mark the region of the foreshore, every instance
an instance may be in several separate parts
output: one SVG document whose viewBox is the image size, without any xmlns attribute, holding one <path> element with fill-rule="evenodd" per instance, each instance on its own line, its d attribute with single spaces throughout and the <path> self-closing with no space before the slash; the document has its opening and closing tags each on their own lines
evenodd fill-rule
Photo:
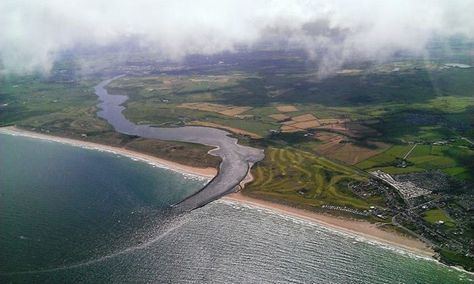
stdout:
<svg viewBox="0 0 474 284">
<path fill-rule="evenodd" d="M 123 148 L 74 139 L 66 138 L 44 134 L 26 130 L 12 126 L 0 128 L 0 133 L 28 137 L 61 143 L 84 148 L 113 153 L 133 159 L 135 159 L 178 172 L 192 175 L 204 177 L 209 179 L 214 177 L 217 173 L 217 169 L 209 167 L 210 168 L 202 168 L 189 166 L 156 157 Z"/>
<path fill-rule="evenodd" d="M 376 225 L 367 222 L 345 219 L 296 208 L 272 202 L 250 197 L 239 192 L 226 195 L 223 199 L 226 200 L 268 209 L 279 213 L 288 215 L 307 220 L 335 230 L 355 235 L 409 251 L 415 254 L 426 257 L 426 256 L 433 257 L 434 251 L 421 241 L 403 236 L 395 232 L 391 232 L 380 229 Z M 34 132 L 13 127 L 1 127 L 0 133 L 23 136 L 62 143 L 74 146 L 102 151 L 109 152 L 145 162 L 182 173 L 194 175 L 212 179 L 217 173 L 217 169 L 213 168 L 201 168 L 188 166 L 167 160 L 123 148 L 111 146 L 90 142 L 67 138 L 60 137 Z M 253 178 L 249 174 L 241 184 L 242 187 Z"/>
<path fill-rule="evenodd" d="M 370 241 L 371 240 L 410 252 L 417 255 L 425 257 L 433 257 L 436 253 L 423 242 L 419 240 L 403 236 L 395 232 L 386 231 L 379 228 L 374 224 L 367 222 L 347 219 L 314 212 L 255 198 L 247 196 L 239 192 L 225 195 L 224 200 L 245 204 L 270 210 L 279 213 L 299 218 L 345 233 L 361 237 Z"/>
</svg>

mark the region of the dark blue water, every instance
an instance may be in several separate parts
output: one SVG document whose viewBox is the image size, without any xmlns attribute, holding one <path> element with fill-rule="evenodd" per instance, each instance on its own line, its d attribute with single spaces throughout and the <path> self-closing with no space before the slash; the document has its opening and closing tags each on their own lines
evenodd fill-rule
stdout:
<svg viewBox="0 0 474 284">
<path fill-rule="evenodd" d="M 35 270 L 66 265 L 98 257 L 146 241 L 155 234 L 150 228 L 161 228 L 169 219 L 169 206 L 198 190 L 205 184 L 206 180 L 184 175 L 168 170 L 154 168 L 150 165 L 110 153 L 105 153 L 42 140 L 0 134 L 0 271 L 18 271 Z"/>
<path fill-rule="evenodd" d="M 207 283 L 469 283 L 471 276 L 431 261 L 329 230 L 306 221 L 276 214 L 270 211 L 228 202 L 214 202 L 204 207 L 182 215 L 177 215 L 167 207 L 201 187 L 206 182 L 112 154 L 83 149 L 57 143 L 0 134 L 0 283 Z"/>
</svg>

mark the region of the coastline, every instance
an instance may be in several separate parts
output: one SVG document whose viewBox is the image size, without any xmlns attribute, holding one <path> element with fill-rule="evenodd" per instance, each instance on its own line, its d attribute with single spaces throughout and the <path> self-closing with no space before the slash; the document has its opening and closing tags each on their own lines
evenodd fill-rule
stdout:
<svg viewBox="0 0 474 284">
<path fill-rule="evenodd" d="M 85 141 L 39 133 L 18 128 L 14 126 L 10 126 L 6 127 L 0 127 L 0 134 L 16 135 L 50 141 L 71 145 L 72 146 L 101 151 L 117 154 L 129 158 L 146 162 L 155 166 L 167 169 L 184 174 L 197 176 L 208 179 L 213 178 L 217 173 L 217 169 L 209 167 L 205 168 L 194 167 L 181 164 L 146 154 L 123 148 Z"/>
<path fill-rule="evenodd" d="M 279 213 L 304 219 L 334 230 L 358 236 L 384 244 L 411 252 L 417 255 L 425 257 L 432 257 L 435 255 L 434 251 L 421 241 L 403 236 L 394 232 L 390 232 L 380 229 L 375 225 L 368 222 L 345 219 L 301 209 L 255 198 L 244 195 L 240 192 L 229 194 L 223 197 L 222 200 L 240 203 L 267 209 Z M 17 128 L 13 126 L 0 128 L 0 133 L 12 135 L 16 135 L 56 142 L 89 149 L 108 152 L 149 163 L 157 166 L 175 171 L 184 174 L 188 174 L 209 179 L 215 177 L 217 173 L 217 169 L 213 168 L 201 168 L 188 166 L 167 160 L 123 148 L 56 136 L 34 132 Z M 251 182 L 253 178 L 250 172 L 240 184 L 240 188 L 244 188 L 246 183 Z"/>
<path fill-rule="evenodd" d="M 189 211 L 205 205 L 212 201 L 220 198 L 226 194 L 234 191 L 234 187 L 239 183 L 247 176 L 249 165 L 261 161 L 264 157 L 264 150 L 243 145 L 238 144 L 238 139 L 231 136 L 229 132 L 219 129 L 209 127 L 197 126 L 169 127 L 156 127 L 148 125 L 138 125 L 127 119 L 123 113 L 124 108 L 123 104 L 129 99 L 126 95 L 115 95 L 109 94 L 106 88 L 111 82 L 126 75 L 125 74 L 101 81 L 94 89 L 99 100 L 97 116 L 108 122 L 116 132 L 124 134 L 138 136 L 143 138 L 201 144 L 216 148 L 214 151 L 208 152 L 220 158 L 221 162 L 216 176 L 209 181 L 202 189 L 187 198 L 176 204 L 176 210 Z"/>
<path fill-rule="evenodd" d="M 255 198 L 247 196 L 239 192 L 226 195 L 222 200 L 263 208 L 279 213 L 303 219 L 334 230 L 352 235 L 361 237 L 370 241 L 374 241 L 382 244 L 401 249 L 422 257 L 428 257 L 434 259 L 435 252 L 424 243 L 416 239 L 405 237 L 395 232 L 391 232 L 380 229 L 374 224 L 367 222 L 340 218 L 293 207 Z"/>
</svg>

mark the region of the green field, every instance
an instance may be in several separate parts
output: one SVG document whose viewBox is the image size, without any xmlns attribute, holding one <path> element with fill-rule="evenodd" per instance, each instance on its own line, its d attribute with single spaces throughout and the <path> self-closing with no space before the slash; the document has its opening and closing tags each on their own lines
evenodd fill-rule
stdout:
<svg viewBox="0 0 474 284">
<path fill-rule="evenodd" d="M 427 211 L 423 213 L 423 219 L 427 222 L 431 224 L 436 224 L 440 221 L 445 222 L 442 224 L 448 227 L 454 227 L 456 224 L 454 220 L 443 210 L 438 208 L 434 209 L 432 209 Z"/>
<path fill-rule="evenodd" d="M 316 208 L 325 205 L 330 205 L 345 206 L 360 209 L 367 209 L 371 206 L 380 204 L 381 198 L 375 197 L 367 199 L 362 199 L 356 196 L 347 188 L 349 182 L 360 181 L 365 181 L 367 177 L 352 168 L 333 162 L 323 157 L 319 157 L 307 152 L 302 151 L 291 148 L 278 148 L 270 147 L 266 149 L 266 158 L 255 167 L 252 171 L 255 180 L 245 189 L 244 193 L 248 193 L 265 197 L 283 202 L 293 202 L 303 206 Z"/>
<path fill-rule="evenodd" d="M 60 117 L 50 119 L 52 120 L 68 119 L 81 116 L 80 112 L 94 106 L 97 102 L 92 87 L 98 81 L 89 80 L 74 82 L 48 82 L 43 78 L 35 76 L 12 76 L 0 76 L 0 104 L 3 104 L 0 108 L 0 125 L 6 125 L 36 117 L 56 114 Z"/>
<path fill-rule="evenodd" d="M 185 125 L 195 121 L 208 122 L 252 132 L 270 142 L 281 139 L 289 146 L 317 154 L 317 140 L 308 138 L 293 139 L 291 135 L 276 137 L 270 133 L 279 129 L 282 125 L 268 116 L 279 113 L 275 106 L 284 105 L 294 105 L 298 110 L 287 115 L 292 116 L 311 114 L 320 119 L 345 119 L 353 122 L 344 130 L 333 128 L 322 130 L 341 134 L 346 143 L 370 150 L 374 142 L 382 142 L 391 147 L 382 153 L 359 162 L 358 167 L 365 170 L 381 169 L 394 174 L 440 169 L 453 178 L 465 181 L 474 181 L 474 153 L 471 145 L 461 142 L 461 137 L 474 138 L 474 69 L 443 69 L 442 63 L 412 60 L 381 64 L 368 68 L 356 75 L 338 75 L 322 80 L 314 80 L 314 71 L 310 68 L 298 68 L 297 64 L 281 59 L 266 61 L 264 65 L 239 66 L 238 70 L 233 68 L 221 69 L 210 67 L 206 74 L 192 73 L 173 75 L 166 74 L 143 77 L 125 77 L 112 83 L 109 89 L 118 94 L 125 94 L 130 97 L 125 114 L 134 122 L 171 126 Z M 232 117 L 213 112 L 177 107 L 184 103 L 210 103 L 234 106 L 247 106 L 252 108 L 244 113 L 245 118 Z M 412 142 L 420 144 L 408 158 L 408 167 L 396 167 L 396 158 L 402 158 L 412 146 Z M 348 160 L 340 157 L 340 153 L 323 152 L 328 158 L 344 162 Z M 450 141 L 446 146 L 433 146 L 436 141 Z M 390 72 L 395 66 L 401 70 L 395 74 Z M 321 130 L 307 129 L 311 134 Z M 364 131 L 359 131 L 359 127 L 364 127 Z"/>
<path fill-rule="evenodd" d="M 207 154 L 209 147 L 201 145 L 149 140 L 117 133 L 103 120 L 97 117 L 97 99 L 92 89 L 98 82 L 120 72 L 128 74 L 108 85 L 109 93 L 129 96 L 124 114 L 135 123 L 170 127 L 211 123 L 217 127 L 229 129 L 241 143 L 265 149 L 267 156 L 252 169 L 255 180 L 244 189 L 244 194 L 301 207 L 320 211 L 330 205 L 355 211 L 333 210 L 326 212 L 353 217 L 371 206 L 399 212 L 400 200 L 393 204 L 383 190 L 361 197 L 348 188 L 349 183 L 368 180 L 368 172 L 379 169 L 391 174 L 444 172 L 449 179 L 445 188 L 426 197 L 440 208 L 415 217 L 417 224 L 407 224 L 414 230 L 422 228 L 419 224 L 433 227 L 438 220 L 445 221 L 444 231 L 467 247 L 467 236 L 471 231 L 472 219 L 465 209 L 455 207 L 456 200 L 462 199 L 468 208 L 474 179 L 474 68 L 446 68 L 444 63 L 459 60 L 473 66 L 469 51 L 457 50 L 450 58 L 435 57 L 430 60 L 402 56 L 391 62 L 362 63 L 355 66 L 341 66 L 341 69 L 361 69 L 356 73 L 337 73 L 323 79 L 317 77 L 317 65 L 300 53 L 258 52 L 223 56 L 238 64 L 179 63 L 159 62 L 147 58 L 146 51 L 123 59 L 112 51 L 101 54 L 88 54 L 59 61 L 49 75 L 0 75 L 0 126 L 14 125 L 38 132 L 128 148 L 192 166 L 217 166 L 220 160 Z M 312 126 L 301 126 L 296 133 L 283 132 L 284 126 L 300 115 L 314 115 Z M 233 115 L 201 107 L 207 103 L 228 108 L 245 107 L 245 112 Z M 442 257 L 454 259 L 463 255 L 456 247 L 441 250 Z M 79 66 L 89 67 L 92 73 L 83 76 Z M 197 108 L 182 107 L 189 103 L 202 106 Z M 293 107 L 294 111 L 281 111 L 282 106 Z M 454 262 L 466 263 L 462 257 Z M 143 65 L 147 71 L 138 71 Z"/>
<path fill-rule="evenodd" d="M 116 133 L 108 123 L 96 116 L 97 108 L 97 98 L 93 91 L 93 87 L 100 80 L 85 80 L 77 82 L 48 81 L 44 78 L 37 76 L 7 76 L 1 78 L 0 91 L 0 126 L 14 125 L 25 129 L 54 135 L 127 148 L 146 153 L 192 166 L 211 167 L 218 167 L 220 159 L 206 154 L 211 148 L 207 146 L 187 143 L 167 142 L 138 138 Z"/>
<path fill-rule="evenodd" d="M 474 151 L 464 146 L 448 145 L 439 146 L 433 145 L 417 145 L 407 158 L 408 166 L 404 167 L 396 167 L 397 159 L 402 159 L 414 145 L 396 145 L 381 153 L 356 165 L 360 168 L 369 171 L 380 169 L 388 173 L 393 174 L 416 172 L 439 169 L 450 176 L 460 180 L 466 180 L 470 181 L 474 180 L 473 166 L 470 162 L 474 161 Z"/>
<path fill-rule="evenodd" d="M 204 72 L 165 73 L 143 76 L 127 76 L 115 81 L 108 87 L 111 93 L 128 95 L 130 99 L 126 103 L 125 115 L 134 122 L 173 127 L 199 122 L 210 123 L 245 130 L 263 138 L 264 142 L 259 144 L 289 147 L 317 154 L 321 141 L 300 135 L 272 135 L 272 131 L 278 130 L 282 125 L 268 116 L 279 113 L 277 106 L 292 105 L 298 110 L 287 114 L 292 117 L 309 113 L 320 119 L 344 119 L 351 122 L 342 129 L 308 129 L 304 131 L 313 134 L 322 131 L 337 133 L 345 143 L 371 151 L 375 142 L 384 142 L 388 149 L 377 155 L 359 160 L 357 166 L 364 170 L 380 169 L 395 174 L 440 169 L 453 178 L 464 181 L 474 181 L 474 151 L 471 145 L 459 137 L 466 137 L 472 140 L 474 136 L 474 76 L 472 69 L 444 68 L 442 63 L 431 61 L 409 60 L 376 64 L 355 75 L 337 75 L 321 80 L 314 79 L 314 69 L 295 58 L 257 58 L 250 65 L 242 64 L 237 67 L 208 67 Z M 31 129 L 37 129 L 77 137 L 85 134 L 90 139 L 110 143 L 114 139 L 111 127 L 95 116 L 96 99 L 92 88 L 99 78 L 75 80 L 62 79 L 61 72 L 75 66 L 71 61 L 57 64 L 54 78 L 35 76 L 3 76 L 0 88 L 0 125 L 14 124 Z M 219 113 L 179 107 L 184 103 L 210 103 L 222 105 L 251 107 L 240 117 L 228 116 Z M 397 160 L 403 157 L 412 147 L 411 143 L 420 143 L 407 159 L 407 167 L 397 167 Z M 328 159 L 346 162 L 351 159 L 340 158 L 343 152 L 321 151 Z M 442 140 L 450 141 L 446 146 L 435 146 L 431 143 Z M 84 59 L 91 64 L 102 59 L 89 57 Z M 393 67 L 400 68 L 396 74 L 390 73 Z M 346 151 L 352 151 L 355 147 L 345 147 Z"/>
</svg>

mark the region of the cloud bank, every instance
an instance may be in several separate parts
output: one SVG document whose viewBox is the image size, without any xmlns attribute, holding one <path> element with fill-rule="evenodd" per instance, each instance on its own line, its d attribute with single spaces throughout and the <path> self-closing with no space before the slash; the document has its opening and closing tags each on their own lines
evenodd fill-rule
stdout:
<svg viewBox="0 0 474 284">
<path fill-rule="evenodd" d="M 14 72 L 49 71 L 58 53 L 79 46 L 106 46 L 131 37 L 139 39 L 141 45 L 152 48 L 171 59 L 178 59 L 189 54 L 211 54 L 224 51 L 233 51 L 238 46 L 253 46 L 264 41 L 305 48 L 314 60 L 319 61 L 323 67 L 329 64 L 341 64 L 347 60 L 355 58 L 382 58 L 402 50 L 421 54 L 430 38 L 460 35 L 473 39 L 474 35 L 474 1 L 401 0 L 386 1 L 368 0 L 349 1 L 337 0 L 219 0 L 183 1 L 135 0 L 79 0 L 75 1 L 53 0 L 1 0 L 0 5 L 0 61 L 4 69 Z"/>
</svg>

